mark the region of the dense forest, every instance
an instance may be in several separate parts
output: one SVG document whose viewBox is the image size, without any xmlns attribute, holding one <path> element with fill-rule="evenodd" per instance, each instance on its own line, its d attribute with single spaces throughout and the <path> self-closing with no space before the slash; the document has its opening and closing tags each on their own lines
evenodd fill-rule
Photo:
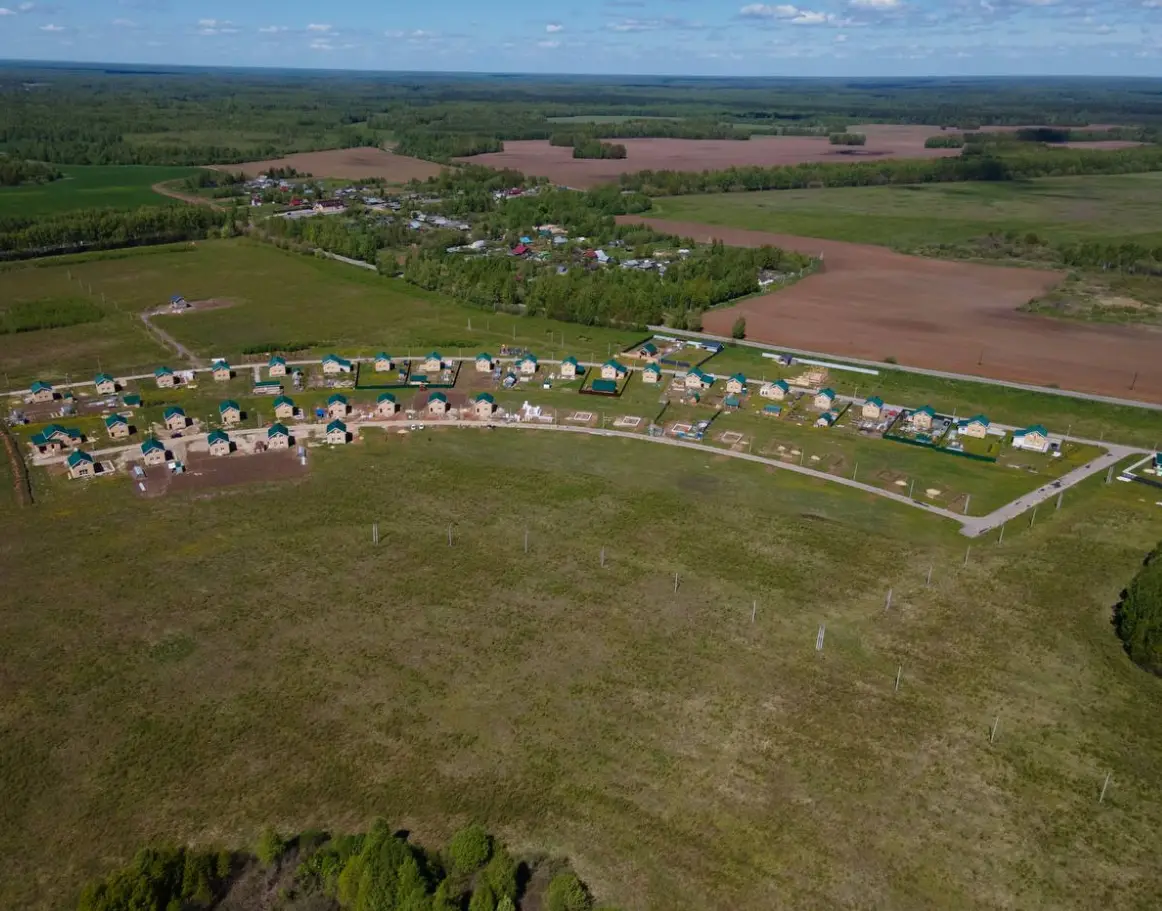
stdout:
<svg viewBox="0 0 1162 911">
<path fill-rule="evenodd" d="M 605 77 L 433 75 L 420 83 L 410 74 L 247 71 L 179 68 L 9 64 L 0 68 L 0 150 L 13 158 L 69 164 L 220 164 L 275 157 L 297 151 L 397 142 L 399 151 L 439 161 L 499 149 L 504 139 L 546 139 L 562 127 L 605 139 L 659 136 L 744 139 L 755 132 L 820 135 L 840 131 L 852 123 L 883 121 L 978 129 L 1030 124 L 1077 129 L 1092 123 L 1162 126 L 1162 93 L 1151 79 L 904 79 L 896 80 L 637 77 L 630 83 Z M 608 121 L 583 125 L 588 116 Z"/>
<path fill-rule="evenodd" d="M 17 259 L 48 255 L 206 238 L 210 232 L 231 232 L 230 216 L 206 207 L 182 206 L 144 207 L 130 211 L 102 210 L 80 210 L 35 218 L 12 217 L 0 218 L 0 259 Z"/>
<path fill-rule="evenodd" d="M 1115 614 L 1116 629 L 1131 659 L 1146 670 L 1162 676 L 1162 544 L 1148 556 L 1143 565 L 1126 590 Z"/>
<path fill-rule="evenodd" d="M 244 896 L 257 885 L 263 893 L 277 891 L 285 905 L 327 911 L 514 911 L 524 902 L 543 911 L 591 911 L 595 903 L 587 887 L 563 862 L 540 858 L 521 862 L 480 826 L 473 825 L 457 832 L 443 850 L 427 850 L 378 819 L 366 834 L 341 835 L 310 831 L 287 839 L 268 827 L 249 851 L 208 850 L 164 846 L 141 849 L 131 863 L 86 886 L 80 897 L 77 911 L 203 911 L 231 898 L 234 890 Z"/>
</svg>

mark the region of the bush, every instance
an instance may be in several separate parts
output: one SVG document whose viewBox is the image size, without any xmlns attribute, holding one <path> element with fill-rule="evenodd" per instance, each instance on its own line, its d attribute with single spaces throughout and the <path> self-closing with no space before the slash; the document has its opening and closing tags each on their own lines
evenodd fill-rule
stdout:
<svg viewBox="0 0 1162 911">
<path fill-rule="evenodd" d="M 492 852 L 491 839 L 483 827 L 477 824 L 472 824 L 458 832 L 452 839 L 448 847 L 448 855 L 454 870 L 459 873 L 472 873 L 488 862 Z"/>
<path fill-rule="evenodd" d="M 508 851 L 503 845 L 497 845 L 494 849 L 493 855 L 482 875 L 498 900 L 504 898 L 515 899 L 517 892 L 517 864 Z"/>
<path fill-rule="evenodd" d="M 469 903 L 469 911 L 496 911 L 496 900 L 492 889 L 487 881 L 480 883 L 473 893 Z"/>
<path fill-rule="evenodd" d="M 255 849 L 255 854 L 261 863 L 268 866 L 275 863 L 282 855 L 286 848 L 286 843 L 272 827 L 266 826 L 260 834 Z"/>
<path fill-rule="evenodd" d="M 830 144 L 834 145 L 857 146 L 862 146 L 866 144 L 866 135 L 858 133 L 844 132 L 830 134 L 829 139 Z"/>
<path fill-rule="evenodd" d="M 549 886 L 546 895 L 546 905 L 547 911 L 590 911 L 593 904 L 592 898 L 584 885 L 574 873 L 561 873 L 554 877 Z"/>
<path fill-rule="evenodd" d="M 1117 631 L 1130 658 L 1141 667 L 1156 674 L 1162 675 L 1162 561 L 1159 557 L 1162 552 L 1162 544 L 1147 557 L 1143 566 L 1129 585 L 1117 609 L 1115 620 Z"/>
<path fill-rule="evenodd" d="M 732 338 L 737 339 L 744 339 L 746 336 L 746 321 L 744 317 L 740 317 L 734 321 L 732 328 Z"/>
</svg>

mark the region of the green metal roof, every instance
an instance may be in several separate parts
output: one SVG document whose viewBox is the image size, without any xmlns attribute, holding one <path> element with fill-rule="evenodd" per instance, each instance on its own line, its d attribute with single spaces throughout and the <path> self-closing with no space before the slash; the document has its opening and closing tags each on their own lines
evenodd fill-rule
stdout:
<svg viewBox="0 0 1162 911">
<path fill-rule="evenodd" d="M 475 397 L 475 401 L 481 402 L 496 403 L 493 395 L 487 392 L 482 392 Z"/>
<path fill-rule="evenodd" d="M 986 426 L 986 427 L 990 425 L 989 419 L 983 414 L 978 414 L 962 422 L 963 425 L 979 422 Z"/>
<path fill-rule="evenodd" d="M 332 421 L 327 425 L 326 430 L 328 434 L 336 430 L 341 431 L 345 433 L 347 429 L 346 424 L 342 421 L 337 419 Z"/>
<path fill-rule="evenodd" d="M 780 380 L 775 381 L 773 385 L 785 391 L 789 391 L 790 387 L 788 383 L 784 380 L 780 379 Z"/>
<path fill-rule="evenodd" d="M 486 352 L 481 352 L 476 355 L 476 360 L 487 360 L 491 362 L 493 360 L 493 356 Z"/>
<path fill-rule="evenodd" d="M 379 352 L 375 357 L 375 361 L 385 360 L 390 361 L 393 359 L 385 352 Z"/>
<path fill-rule="evenodd" d="M 652 363 L 647 365 L 643 368 L 645 372 L 656 373 L 660 375 L 661 369 L 659 365 Z"/>
<path fill-rule="evenodd" d="M 31 392 L 36 393 L 42 391 L 50 391 L 53 389 L 52 385 L 42 381 L 34 381 L 30 388 Z"/>
<path fill-rule="evenodd" d="M 152 451 L 159 450 L 164 453 L 165 449 L 164 445 L 155 439 L 149 439 L 141 444 L 141 450 L 143 454 L 147 454 Z"/>
<path fill-rule="evenodd" d="M 641 346 L 640 350 L 649 354 L 656 354 L 658 350 L 656 346 L 651 342 L 647 342 Z"/>
<path fill-rule="evenodd" d="M 873 396 L 866 399 L 865 404 L 875 405 L 882 408 L 884 403 L 881 397 Z"/>
<path fill-rule="evenodd" d="M 213 444 L 217 442 L 225 442 L 229 443 L 230 441 L 228 434 L 220 430 L 215 430 L 210 433 L 207 438 L 207 444 Z"/>
<path fill-rule="evenodd" d="M 337 403 L 348 404 L 348 399 L 344 395 L 337 393 L 332 395 L 328 398 L 327 403 L 329 405 Z"/>
<path fill-rule="evenodd" d="M 616 382 L 613 380 L 601 379 L 595 379 L 592 384 L 592 388 L 596 391 L 601 392 L 616 392 L 617 386 Z"/>
<path fill-rule="evenodd" d="M 445 394 L 441 392 L 438 391 L 431 393 L 428 400 L 429 402 L 434 400 L 438 401 L 442 401 L 447 403 L 447 398 Z"/>
<path fill-rule="evenodd" d="M 124 404 L 128 406 L 140 406 L 142 402 L 140 395 L 134 394 L 124 395 L 123 400 Z"/>
<path fill-rule="evenodd" d="M 429 353 L 425 359 L 426 360 L 434 359 L 441 360 L 443 359 L 439 352 L 434 351 Z"/>
<path fill-rule="evenodd" d="M 70 454 L 67 459 L 67 465 L 71 468 L 83 463 L 93 464 L 94 459 L 89 453 L 78 450 Z"/>
<path fill-rule="evenodd" d="M 269 358 L 268 366 L 273 366 L 278 365 L 285 366 L 286 362 L 285 358 L 276 355 Z"/>
<path fill-rule="evenodd" d="M 164 410 L 163 416 L 167 421 L 170 417 L 177 416 L 185 417 L 184 409 L 178 406 L 172 406 Z"/>
<path fill-rule="evenodd" d="M 104 419 L 106 426 L 110 428 L 118 424 L 128 424 L 127 420 L 122 415 L 114 414 Z"/>
<path fill-rule="evenodd" d="M 220 403 L 219 408 L 220 414 L 232 408 L 236 410 L 241 411 L 239 404 L 232 400 L 225 400 Z"/>
<path fill-rule="evenodd" d="M 1037 424 L 1039 425 L 1033 425 L 1020 431 L 1017 431 L 1017 434 L 1022 434 L 1039 433 L 1044 436 L 1048 436 L 1048 431 L 1044 426 Z"/>
<path fill-rule="evenodd" d="M 764 412 L 777 414 L 782 412 L 782 406 L 773 403 L 765 405 Z"/>
<path fill-rule="evenodd" d="M 382 402 L 387 401 L 396 402 L 396 398 L 395 395 L 389 392 L 384 392 L 379 395 L 376 402 Z"/>
<path fill-rule="evenodd" d="M 269 387 L 277 387 L 281 389 L 282 383 L 277 380 L 266 380 L 262 381 L 259 381 L 254 384 L 254 389 L 259 389 Z"/>
<path fill-rule="evenodd" d="M 160 377 L 166 375 L 173 375 L 173 371 L 167 367 L 163 366 L 156 369 L 154 373 L 155 377 Z"/>
<path fill-rule="evenodd" d="M 580 366 L 576 358 L 572 356 L 568 356 L 562 360 L 562 366 L 566 364 L 571 364 L 574 366 Z"/>
<path fill-rule="evenodd" d="M 727 396 L 724 401 L 724 404 L 731 407 L 738 407 L 740 404 L 740 400 L 738 396 L 733 394 Z"/>
<path fill-rule="evenodd" d="M 273 405 L 276 408 L 282 405 L 289 405 L 293 410 L 294 406 L 294 403 L 292 399 L 285 395 L 280 395 L 274 400 Z"/>
<path fill-rule="evenodd" d="M 289 432 L 287 428 L 280 423 L 274 423 L 268 430 L 268 438 L 271 437 L 281 435 L 289 437 Z"/>
<path fill-rule="evenodd" d="M 747 383 L 747 379 L 744 375 L 740 373 L 736 373 L 729 378 L 733 380 L 737 381 L 745 387 Z"/>
<path fill-rule="evenodd" d="M 219 360 L 212 363 L 211 368 L 212 371 L 216 371 L 221 369 L 230 370 L 229 364 L 224 360 Z"/>
<path fill-rule="evenodd" d="M 351 362 L 344 358 L 332 353 L 325 356 L 321 359 L 323 364 L 332 363 L 336 363 L 343 365 L 350 366 Z"/>
<path fill-rule="evenodd" d="M 97 375 L 94 381 L 95 385 L 99 385 L 103 383 L 111 382 L 115 382 L 114 378 L 108 374 L 103 373 Z"/>
<path fill-rule="evenodd" d="M 612 367 L 616 369 L 618 373 L 627 373 L 627 368 L 623 365 L 622 365 L 614 359 L 609 359 L 603 365 L 603 367 Z"/>
<path fill-rule="evenodd" d="M 834 390 L 830 388 L 825 388 L 821 390 L 819 394 L 827 396 L 831 398 L 835 398 L 836 394 Z"/>
<path fill-rule="evenodd" d="M 519 364 L 528 361 L 530 361 L 535 364 L 538 363 L 537 357 L 530 353 L 525 355 L 518 359 L 516 363 Z"/>
<path fill-rule="evenodd" d="M 925 414 L 929 416 L 935 416 L 935 411 L 930 405 L 926 405 L 916 410 L 915 414 Z"/>
</svg>

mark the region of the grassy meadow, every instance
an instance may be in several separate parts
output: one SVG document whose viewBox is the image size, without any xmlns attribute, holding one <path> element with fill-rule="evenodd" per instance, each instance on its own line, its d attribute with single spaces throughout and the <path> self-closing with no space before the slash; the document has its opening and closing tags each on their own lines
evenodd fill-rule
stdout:
<svg viewBox="0 0 1162 911">
<path fill-rule="evenodd" d="M 196 168 L 167 166 L 92 166 L 68 165 L 61 168 L 65 178 L 47 184 L 0 188 L 0 217 L 23 217 L 53 215 L 79 209 L 104 208 L 135 208 L 140 206 L 181 204 L 176 200 L 157 194 L 151 189 L 154 184 L 185 178 L 197 172 Z"/>
<path fill-rule="evenodd" d="M 432 431 L 403 437 L 374 434 L 339 451 L 312 450 L 305 481 L 140 501 L 125 477 L 77 485 L 35 471 L 36 508 L 0 507 L 0 576 L 53 582 L 5 587 L 0 608 L 0 849 L 7 858 L 0 907 L 68 908 L 83 880 L 127 859 L 142 842 L 251 843 L 261 826 L 354 828 L 379 813 L 428 842 L 479 819 L 518 849 L 568 854 L 602 901 L 630 910 L 729 908 L 1060 909 L 1151 908 L 1162 887 L 1153 841 L 1162 824 L 1162 682 L 1131 666 L 1109 627 L 1110 605 L 1162 530 L 1162 516 L 1140 486 L 1087 482 L 1061 511 L 971 551 L 947 522 L 827 484 L 646 443 L 516 432 Z M 1107 771 L 1113 774 L 1104 805 L 1096 801 Z M 371 522 L 380 521 L 382 544 L 370 545 Z M 826 623 L 825 649 L 814 650 L 819 624 Z"/>
<path fill-rule="evenodd" d="M 1149 245 L 1162 245 L 1162 232 L 1155 214 L 1162 201 L 1162 173 L 1049 178 L 1001 183 L 961 183 L 775 191 L 685 196 L 655 200 L 651 216 L 893 247 L 906 250 L 942 243 L 961 243 L 996 231 L 1034 232 L 1053 242 L 1073 242 L 1091 239 L 1105 243 L 1131 241 Z"/>
</svg>

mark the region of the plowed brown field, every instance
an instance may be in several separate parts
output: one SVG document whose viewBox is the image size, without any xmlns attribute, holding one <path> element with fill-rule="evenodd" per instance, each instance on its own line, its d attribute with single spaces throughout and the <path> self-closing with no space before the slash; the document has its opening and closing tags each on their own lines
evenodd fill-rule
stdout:
<svg viewBox="0 0 1162 911">
<path fill-rule="evenodd" d="M 1128 327 L 1074 322 L 1017 312 L 1018 307 L 1052 287 L 1064 276 L 1054 272 L 950 262 L 903 255 L 880 247 L 638 217 L 624 217 L 620 221 L 644 221 L 663 231 L 702 241 L 717 239 L 742 247 L 769 244 L 824 257 L 824 269 L 789 288 L 704 314 L 705 331 L 728 336 L 737 316 L 746 317 L 748 339 L 793 347 L 875 360 L 896 357 L 902 364 L 1040 385 L 1053 385 L 1085 392 L 1162 402 L 1162 332 L 1143 326 Z"/>
<path fill-rule="evenodd" d="M 422 180 L 440 174 L 441 165 L 407 156 L 397 155 L 379 148 L 361 147 L 357 148 L 298 153 L 279 159 L 224 166 L 220 170 L 241 171 L 248 177 L 254 177 L 271 169 L 292 167 L 298 171 L 320 177 L 351 179 L 374 177 L 382 178 L 391 183 L 404 184 L 413 179 Z"/>
</svg>

